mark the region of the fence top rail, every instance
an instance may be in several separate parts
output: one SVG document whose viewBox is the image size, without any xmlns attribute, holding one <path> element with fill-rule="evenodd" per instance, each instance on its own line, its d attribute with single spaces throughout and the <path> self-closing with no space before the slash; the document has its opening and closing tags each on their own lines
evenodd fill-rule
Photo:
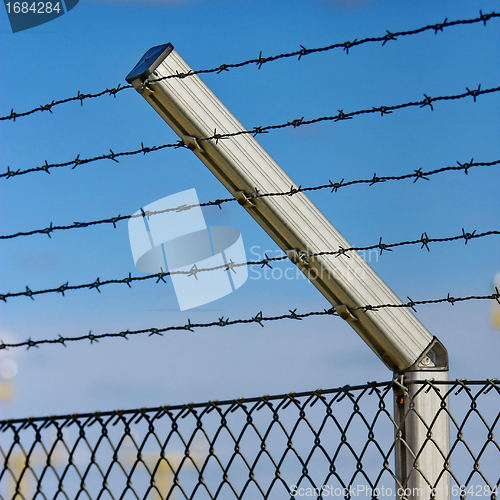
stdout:
<svg viewBox="0 0 500 500">
<path fill-rule="evenodd" d="M 187 410 L 191 412 L 196 409 L 201 409 L 207 411 L 221 407 L 227 407 L 227 411 L 250 404 L 256 406 L 260 403 L 266 404 L 272 401 L 292 401 L 299 398 L 311 399 L 311 406 L 320 399 L 327 395 L 346 395 L 354 396 L 353 392 L 359 392 L 363 394 L 368 391 L 372 392 L 382 388 L 381 400 L 394 386 L 409 385 L 429 385 L 430 387 L 442 385 L 448 386 L 447 394 L 456 389 L 461 389 L 471 386 L 489 386 L 489 390 L 494 389 L 500 393 L 500 380 L 496 378 L 481 380 L 475 380 L 459 379 L 446 381 L 428 380 L 414 380 L 408 381 L 400 378 L 389 381 L 381 382 L 368 382 L 364 385 L 346 386 L 325 390 L 321 389 L 303 392 L 292 392 L 287 394 L 271 395 L 266 395 L 258 397 L 242 398 L 221 401 L 217 400 L 199 403 L 191 403 L 176 405 L 168 405 L 146 408 L 140 408 L 124 410 L 120 409 L 108 411 L 103 411 L 34 417 L 0 420 L 0 431 L 4 431 L 15 425 L 20 430 L 33 424 L 42 422 L 47 425 L 57 422 L 63 422 L 63 425 L 68 423 L 87 419 L 87 423 L 108 417 L 108 421 L 116 417 L 121 418 L 125 415 L 141 416 L 177 411 Z"/>
</svg>

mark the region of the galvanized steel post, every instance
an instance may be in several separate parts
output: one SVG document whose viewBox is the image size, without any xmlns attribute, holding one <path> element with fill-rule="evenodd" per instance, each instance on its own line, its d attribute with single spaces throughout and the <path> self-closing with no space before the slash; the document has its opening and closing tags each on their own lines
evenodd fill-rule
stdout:
<svg viewBox="0 0 500 500">
<path fill-rule="evenodd" d="M 150 48 L 126 78 L 171 127 L 198 157 L 311 281 L 332 305 L 396 376 L 403 374 L 403 382 L 423 376 L 446 380 L 448 367 L 446 350 L 425 328 L 358 253 L 352 251 L 350 258 L 314 253 L 338 252 L 351 246 L 303 192 L 296 188 L 292 180 L 184 61 L 170 43 Z M 441 406 L 440 398 L 430 394 L 412 393 L 415 387 L 410 384 L 401 395 L 396 393 L 396 421 L 398 425 L 398 481 L 400 485 L 437 486 L 436 498 L 446 500 L 449 489 L 449 474 L 441 474 L 449 446 L 448 416 L 444 411 L 436 418 Z M 393 304 L 402 306 L 374 311 L 364 307 L 369 304 Z M 262 197 L 255 195 L 290 191 L 290 196 Z"/>
</svg>

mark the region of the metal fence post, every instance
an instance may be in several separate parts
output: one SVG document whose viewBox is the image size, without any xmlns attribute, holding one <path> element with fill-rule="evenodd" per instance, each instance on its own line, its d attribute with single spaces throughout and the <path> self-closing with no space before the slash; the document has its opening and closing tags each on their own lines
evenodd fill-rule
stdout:
<svg viewBox="0 0 500 500">
<path fill-rule="evenodd" d="M 287 255 L 311 281 L 332 305 L 336 313 L 350 325 L 389 368 L 408 380 L 427 378 L 446 380 L 448 365 L 446 349 L 426 329 L 357 252 L 353 252 L 348 259 L 339 258 L 350 245 L 341 234 L 292 180 L 255 139 L 256 132 L 247 130 L 194 72 L 169 43 L 150 48 L 126 78 L 180 137 L 182 144 L 190 148 Z M 448 413 L 440 411 L 442 402 L 437 393 L 423 393 L 411 385 L 400 394 L 401 406 L 396 405 L 396 420 L 399 428 L 397 441 L 398 479 L 405 499 L 430 495 L 438 500 L 449 500 L 449 481 L 444 465 L 449 453 Z M 379 309 L 366 305 L 390 303 L 397 307 Z M 267 196 L 278 192 L 289 192 L 289 196 Z M 407 496 L 406 487 L 419 489 Z"/>
<path fill-rule="evenodd" d="M 423 500 L 428 499 L 451 500 L 451 479 L 449 471 L 450 431 L 449 401 L 446 396 L 448 384 L 433 384 L 433 382 L 448 382 L 448 368 L 446 352 L 438 342 L 416 363 L 413 369 L 398 375 L 394 388 L 394 414 L 396 426 L 395 445 L 396 473 L 396 500 Z"/>
</svg>

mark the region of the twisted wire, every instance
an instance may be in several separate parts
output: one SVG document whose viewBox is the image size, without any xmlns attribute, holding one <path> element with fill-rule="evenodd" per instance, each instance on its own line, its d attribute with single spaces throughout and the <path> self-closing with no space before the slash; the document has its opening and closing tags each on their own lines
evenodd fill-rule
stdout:
<svg viewBox="0 0 500 500">
<path fill-rule="evenodd" d="M 231 319 L 222 317 L 208 323 L 191 323 L 190 318 L 185 325 L 172 325 L 164 327 L 135 330 L 129 330 L 113 333 L 94 334 L 90 330 L 88 334 L 75 337 L 66 337 L 59 335 L 59 338 L 34 340 L 29 338 L 25 341 L 17 343 L 5 343 L 0 340 L 0 350 L 10 348 L 25 347 L 29 348 L 38 347 L 43 344 L 60 344 L 66 347 L 66 342 L 89 340 L 91 344 L 105 338 L 123 338 L 127 340 L 129 336 L 148 334 L 148 336 L 158 335 L 163 336 L 163 332 L 179 330 L 194 332 L 194 328 L 208 328 L 217 326 L 222 327 L 238 324 L 258 323 L 262 328 L 265 322 L 278 321 L 286 319 L 301 320 L 308 317 L 329 315 L 340 316 L 333 307 L 320 311 L 312 311 L 305 313 L 296 313 L 297 309 L 289 310 L 289 313 L 275 316 L 263 316 L 262 311 L 249 318 Z M 419 305 L 436 304 L 447 302 L 453 305 L 458 302 L 477 300 L 496 300 L 500 305 L 500 293 L 496 287 L 496 292 L 489 295 L 472 295 L 464 297 L 453 297 L 448 293 L 447 297 L 437 299 L 413 300 L 409 297 L 407 303 L 391 304 L 365 305 L 351 308 L 349 312 L 358 312 L 365 313 L 369 311 L 374 312 L 386 308 L 410 308 L 416 311 L 415 306 Z"/>
<path fill-rule="evenodd" d="M 42 423 L 41 428 L 46 428 L 58 422 L 65 427 L 70 427 L 77 420 L 83 420 L 88 428 L 99 420 L 104 426 L 103 417 L 115 417 L 106 421 L 113 426 L 126 415 L 132 415 L 130 422 L 139 423 L 148 414 L 160 414 L 157 420 L 161 419 L 167 412 L 180 411 L 184 414 L 191 413 L 195 415 L 197 409 L 207 410 L 203 415 L 210 414 L 216 407 L 228 407 L 230 413 L 235 409 L 245 409 L 245 404 L 259 403 L 257 411 L 270 406 L 262 403 L 279 400 L 286 400 L 284 408 L 288 407 L 296 398 L 308 398 L 306 405 L 311 408 L 326 395 L 339 395 L 334 401 L 339 401 L 356 391 L 363 391 L 363 395 L 379 394 L 382 399 L 388 394 L 393 395 L 388 391 L 394 387 L 406 389 L 407 386 L 423 386 L 427 389 L 438 388 L 442 386 L 451 386 L 445 393 L 445 397 L 453 393 L 456 397 L 461 393 L 468 393 L 473 403 L 475 398 L 471 395 L 471 388 L 475 386 L 485 386 L 479 389 L 481 395 L 493 391 L 500 393 L 500 379 L 494 378 L 482 380 L 459 379 L 441 380 L 430 379 L 410 380 L 400 377 L 396 377 L 391 380 L 381 382 L 373 381 L 360 385 L 347 385 L 335 388 L 257 396 L 243 398 L 197 402 L 148 407 L 67 414 L 0 420 L 0 433 L 18 424 L 20 430 L 32 427 L 34 423 Z"/>
<path fill-rule="evenodd" d="M 304 117 L 280 124 L 254 127 L 250 130 L 245 130 L 229 133 L 219 134 L 215 131 L 212 136 L 200 138 L 197 141 L 218 141 L 237 136 L 248 134 L 255 136 L 277 130 L 291 127 L 295 128 L 306 125 L 327 121 L 337 122 L 351 119 L 356 116 L 360 115 L 378 113 L 382 116 L 391 113 L 396 110 L 412 107 L 428 107 L 433 111 L 433 104 L 440 101 L 457 100 L 472 96 L 475 102 L 479 95 L 494 93 L 500 91 L 500 87 L 481 90 L 481 84 L 475 89 L 466 88 L 467 92 L 455 95 L 431 97 L 424 94 L 424 99 L 420 101 L 413 101 L 390 106 L 380 106 L 346 113 L 342 110 L 338 110 L 338 115 L 326 116 L 305 120 Z M 0 173 L 0 178 L 9 178 L 34 172 L 44 171 L 50 174 L 50 169 L 71 166 L 72 170 L 80 165 L 86 164 L 101 160 L 111 160 L 118 163 L 118 157 L 149 153 L 167 148 L 189 148 L 184 141 L 180 140 L 175 143 L 169 143 L 158 146 L 147 147 L 141 142 L 141 149 L 115 153 L 110 148 L 110 153 L 80 160 L 80 153 L 75 159 L 61 163 L 49 164 L 46 160 L 44 165 L 21 170 L 10 170 L 9 166 L 6 172 Z"/>
<path fill-rule="evenodd" d="M 308 49 L 301 45 L 299 50 L 267 57 L 263 57 L 261 52 L 258 58 L 250 59 L 242 62 L 222 64 L 217 67 L 209 69 L 194 70 L 188 73 L 181 73 L 161 78 L 154 81 L 172 78 L 183 78 L 197 74 L 220 73 L 253 64 L 257 64 L 258 70 L 265 64 L 282 59 L 296 57 L 300 60 L 307 55 L 324 52 L 341 48 L 348 54 L 353 47 L 368 43 L 381 42 L 383 47 L 389 41 L 394 41 L 401 37 L 413 35 L 433 30 L 436 34 L 446 28 L 461 25 L 469 25 L 482 22 L 486 26 L 487 21 L 500 15 L 494 12 L 485 15 L 480 11 L 479 17 L 473 19 L 450 21 L 446 19 L 443 22 L 408 31 L 401 31 L 392 33 L 388 31 L 385 35 L 338 43 L 323 47 Z M 73 101 L 79 101 L 82 107 L 84 100 L 100 97 L 106 95 L 115 97 L 119 92 L 132 88 L 132 85 L 118 86 L 95 93 L 84 94 L 78 91 L 77 95 L 68 98 L 57 100 L 34 108 L 25 112 L 17 113 L 12 109 L 9 115 L 0 117 L 0 121 L 13 120 L 39 112 L 48 111 L 52 114 L 52 108 Z"/>
<path fill-rule="evenodd" d="M 375 172 L 373 177 L 368 179 L 359 179 L 347 181 L 343 178 L 340 182 L 333 182 L 329 180 L 328 184 L 324 184 L 310 187 L 291 187 L 290 191 L 284 192 L 264 193 L 256 192 L 252 194 L 252 199 L 280 196 L 292 196 L 299 192 L 303 192 L 330 189 L 332 193 L 336 193 L 338 189 L 354 185 L 363 184 L 367 184 L 370 186 L 388 181 L 397 181 L 409 179 L 413 179 L 414 184 L 418 179 L 429 180 L 430 176 L 449 171 L 458 171 L 463 170 L 467 175 L 469 169 L 476 167 L 488 167 L 500 164 L 500 160 L 496 160 L 491 162 L 474 162 L 472 158 L 471 161 L 462 163 L 458 162 L 456 166 L 449 166 L 424 172 L 419 169 L 413 172 L 397 176 L 377 176 Z M 191 209 L 196 207 L 217 206 L 221 209 L 223 204 L 237 200 L 231 196 L 231 198 L 219 199 L 198 204 L 179 206 L 156 211 L 146 211 L 142 210 L 142 213 L 137 215 L 119 215 L 114 217 L 91 221 L 83 222 L 74 222 L 74 224 L 53 226 L 52 221 L 48 227 L 5 235 L 0 235 L 0 239 L 11 239 L 23 236 L 28 236 L 36 234 L 45 234 L 50 237 L 53 231 L 74 229 L 88 227 L 103 224 L 111 224 L 116 228 L 116 223 L 136 217 L 148 217 L 155 215 L 173 211 L 179 212 Z"/>
<path fill-rule="evenodd" d="M 121 279 L 113 279 L 102 281 L 98 278 L 92 283 L 71 285 L 67 282 L 59 287 L 39 290 L 32 290 L 27 286 L 26 291 L 0 294 L 0 300 L 6 301 L 10 298 L 25 296 L 34 300 L 34 296 L 51 293 L 60 293 L 64 296 L 65 292 L 70 290 L 87 289 L 96 289 L 100 294 L 100 287 L 112 284 L 125 284 L 131 289 L 131 282 L 155 279 L 157 284 L 161 281 L 166 284 L 164 277 L 179 274 L 183 274 L 197 279 L 196 275 L 201 272 L 208 272 L 222 269 L 236 273 L 236 268 L 244 266 L 258 266 L 271 268 L 270 262 L 282 261 L 288 259 L 288 256 L 269 257 L 265 254 L 265 258 L 259 261 L 249 261 L 242 263 L 234 263 L 232 260 L 227 264 L 206 268 L 197 268 L 195 263 L 189 271 L 177 271 L 161 272 L 144 276 L 132 277 L 130 272 L 128 277 Z M 393 243 L 383 243 L 381 236 L 378 244 L 362 247 L 339 248 L 335 251 L 323 251 L 315 253 L 304 253 L 302 258 L 313 258 L 318 256 L 329 255 L 337 257 L 344 256 L 348 258 L 348 253 L 356 251 L 367 251 L 376 249 L 380 251 L 380 255 L 385 251 L 392 251 L 392 248 L 411 245 L 420 245 L 430 252 L 429 244 L 436 243 L 442 243 L 460 240 L 464 240 L 466 245 L 471 240 L 494 235 L 500 235 L 500 231 L 494 230 L 481 233 L 465 231 L 462 227 L 462 233 L 451 237 L 439 238 L 429 238 L 425 231 L 419 239 L 410 240 Z"/>
</svg>

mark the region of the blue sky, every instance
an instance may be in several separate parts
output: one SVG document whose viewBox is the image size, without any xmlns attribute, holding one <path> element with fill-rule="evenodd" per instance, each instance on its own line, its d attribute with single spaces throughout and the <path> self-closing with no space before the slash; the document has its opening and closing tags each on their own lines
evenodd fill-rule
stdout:
<svg viewBox="0 0 500 500">
<path fill-rule="evenodd" d="M 6 14 L 0 14 L 0 47 L 3 69 L 0 79 L 0 115 L 24 111 L 58 99 L 126 84 L 124 78 L 150 46 L 170 42 L 194 70 L 297 50 L 418 28 L 447 20 L 471 19 L 499 8 L 493 1 L 301 1 L 81 1 L 71 12 L 45 25 L 12 35 Z M 13 403 L 0 403 L 2 416 L 22 416 L 135 407 L 325 388 L 388 379 L 392 374 L 341 319 L 323 318 L 207 329 L 123 340 L 107 340 L 2 352 L 2 360 L 14 359 L 18 365 Z M 432 97 L 459 94 L 468 89 L 498 87 L 500 72 L 499 19 L 487 23 L 452 27 L 381 43 L 363 44 L 348 51 L 336 50 L 289 59 L 202 76 L 206 83 L 246 127 L 284 123 L 303 116 L 307 119 L 381 106 L 422 100 L 424 93 Z M 471 160 L 488 162 L 499 159 L 499 92 L 434 104 L 434 109 L 413 107 L 382 117 L 375 113 L 336 123 L 328 122 L 272 132 L 258 139 L 298 185 L 309 186 L 337 181 L 431 170 Z M 267 279 L 250 270 L 250 280 L 233 294 L 195 310 L 180 312 L 171 282 L 116 285 L 58 295 L 13 298 L 0 305 L 0 336 L 5 342 L 109 332 L 215 320 L 219 317 L 248 318 L 261 311 L 268 316 L 328 308 L 328 303 L 306 280 Z M 201 202 L 226 197 L 228 193 L 190 151 L 167 149 L 154 153 L 57 169 L 1 180 L 1 234 L 130 214 L 157 199 L 195 187 Z M 440 174 L 413 184 L 412 180 L 315 192 L 310 197 L 354 246 L 418 239 L 423 232 L 435 238 L 499 229 L 499 166 Z M 146 102 L 132 89 L 116 95 L 69 103 L 13 121 L 1 121 L 0 171 L 14 170 L 105 154 L 178 141 L 177 137 Z M 1 241 L 0 293 L 39 289 L 136 275 L 125 221 L 114 227 L 106 225 Z M 499 270 L 498 235 L 471 241 L 435 244 L 428 253 L 417 246 L 399 248 L 370 260 L 375 270 L 403 300 L 491 294 L 494 276 Z M 489 378 L 498 376 L 499 332 L 491 328 L 489 302 L 419 306 L 417 316 L 449 349 L 451 378 Z M 248 257 L 277 254 L 278 248 L 238 204 L 203 210 L 207 224 L 235 226 L 241 231 Z"/>
</svg>

